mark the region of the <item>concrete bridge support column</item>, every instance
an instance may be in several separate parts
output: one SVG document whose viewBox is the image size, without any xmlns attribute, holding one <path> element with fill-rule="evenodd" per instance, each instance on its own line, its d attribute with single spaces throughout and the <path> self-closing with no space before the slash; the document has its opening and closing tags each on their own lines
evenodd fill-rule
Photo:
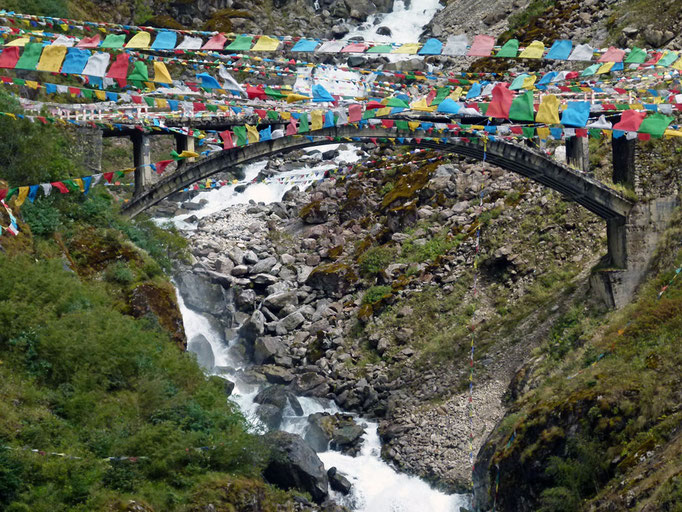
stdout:
<svg viewBox="0 0 682 512">
<path fill-rule="evenodd" d="M 194 137 L 182 134 L 175 134 L 176 146 L 176 151 L 179 153 L 186 150 L 189 151 L 195 151 L 195 141 Z M 185 162 L 194 162 L 195 158 L 185 159 Z"/>
<path fill-rule="evenodd" d="M 636 173 L 635 162 L 636 139 L 629 140 L 624 136 L 612 139 L 612 150 L 613 172 L 612 178 L 614 183 L 622 184 L 630 188 L 634 189 L 635 183 L 635 171 Z"/>
<path fill-rule="evenodd" d="M 588 137 L 583 137 L 572 136 L 566 138 L 566 161 L 569 166 L 584 172 L 589 172 L 589 154 Z"/>
<path fill-rule="evenodd" d="M 136 196 L 143 192 L 145 188 L 151 184 L 153 171 L 150 166 L 151 162 L 150 137 L 142 133 L 131 135 L 133 147 L 135 174 L 135 188 L 134 195 Z"/>
</svg>

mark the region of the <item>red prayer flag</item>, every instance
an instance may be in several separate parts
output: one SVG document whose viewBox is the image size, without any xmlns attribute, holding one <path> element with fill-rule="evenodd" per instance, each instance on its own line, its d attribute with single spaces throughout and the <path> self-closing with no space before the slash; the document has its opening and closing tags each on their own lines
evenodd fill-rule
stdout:
<svg viewBox="0 0 682 512">
<path fill-rule="evenodd" d="M 646 116 L 646 112 L 640 112 L 632 110 L 628 110 L 623 112 L 621 116 L 621 120 L 613 126 L 613 130 L 629 131 L 636 132 Z"/>
<path fill-rule="evenodd" d="M 392 128 L 394 125 L 394 121 L 392 120 L 386 119 L 382 119 L 381 122 L 384 128 Z"/>
<path fill-rule="evenodd" d="M 487 117 L 509 119 L 509 114 L 512 102 L 513 93 L 506 87 L 499 84 L 492 89 L 492 100 L 489 105 L 486 114 Z"/>
<path fill-rule="evenodd" d="M 584 128 L 576 128 L 575 131 L 576 136 L 579 137 L 583 137 L 583 138 L 588 136 L 588 130 Z"/>
<path fill-rule="evenodd" d="M 156 170 L 157 174 L 160 174 L 164 172 L 166 168 L 173 160 L 163 160 L 165 161 L 160 161 L 155 163 Z"/>
<path fill-rule="evenodd" d="M 129 55 L 125 53 L 120 53 L 117 57 L 113 64 L 110 66 L 109 70 L 106 75 L 107 78 L 111 78 L 115 79 L 124 80 L 127 78 L 129 63 Z"/>
<path fill-rule="evenodd" d="M 476 35 L 467 56 L 486 57 L 490 55 L 494 46 L 495 40 L 492 36 L 482 35 Z"/>
<path fill-rule="evenodd" d="M 348 111 L 349 115 L 348 116 L 348 120 L 350 123 L 359 122 L 362 118 L 362 106 L 359 104 L 353 104 L 349 106 Z"/>
<path fill-rule="evenodd" d="M 234 148 L 234 143 L 232 137 L 232 133 L 228 130 L 226 130 L 218 133 L 223 141 L 223 149 L 227 150 L 228 149 Z"/>
<path fill-rule="evenodd" d="M 68 188 L 67 187 L 63 182 L 59 181 L 57 182 L 52 182 L 51 185 L 58 190 L 63 194 L 65 194 L 69 192 Z"/>
<path fill-rule="evenodd" d="M 1 190 L 0 191 L 0 200 L 4 200 L 7 195 L 8 191 L 8 189 L 3 189 Z"/>
<path fill-rule="evenodd" d="M 196 112 L 206 111 L 206 106 L 204 103 L 198 102 L 193 102 L 193 111 Z"/>
<path fill-rule="evenodd" d="M 109 183 L 111 183 L 114 175 L 114 172 L 109 172 L 103 174 L 104 179 Z"/>
<path fill-rule="evenodd" d="M 288 136 L 293 135 L 294 135 L 299 132 L 298 131 L 295 118 L 291 116 L 290 122 L 287 126 L 285 134 Z"/>
<path fill-rule="evenodd" d="M 0 68 L 5 68 L 14 69 L 20 57 L 19 51 L 19 47 L 5 47 L 0 56 Z"/>
</svg>

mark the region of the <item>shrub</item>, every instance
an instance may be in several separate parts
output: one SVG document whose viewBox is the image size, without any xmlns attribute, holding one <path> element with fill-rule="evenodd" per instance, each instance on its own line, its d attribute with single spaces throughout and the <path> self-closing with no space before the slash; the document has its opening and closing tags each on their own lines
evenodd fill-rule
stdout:
<svg viewBox="0 0 682 512">
<path fill-rule="evenodd" d="M 385 286 L 375 286 L 368 288 L 363 296 L 362 303 L 365 304 L 370 304 L 374 303 L 378 301 L 384 297 L 391 294 L 392 290 L 391 286 Z"/>
<path fill-rule="evenodd" d="M 385 269 L 390 263 L 394 261 L 395 253 L 395 249 L 385 246 L 368 248 L 358 259 L 361 273 L 366 276 L 375 276 Z"/>
<path fill-rule="evenodd" d="M 105 272 L 105 280 L 125 285 L 130 284 L 135 281 L 135 276 L 133 272 L 127 264 L 123 262 L 117 262 L 110 265 Z"/>
<path fill-rule="evenodd" d="M 22 206 L 21 211 L 23 218 L 29 225 L 33 234 L 40 236 L 47 236 L 51 235 L 57 230 L 61 223 L 61 216 L 59 210 L 53 206 L 53 200 L 46 198 L 32 203 L 27 203 Z"/>
</svg>

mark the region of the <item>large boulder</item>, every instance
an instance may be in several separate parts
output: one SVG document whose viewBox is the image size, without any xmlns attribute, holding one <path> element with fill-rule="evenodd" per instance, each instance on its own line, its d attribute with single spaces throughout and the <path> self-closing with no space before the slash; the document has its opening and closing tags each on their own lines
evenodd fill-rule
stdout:
<svg viewBox="0 0 682 512">
<path fill-rule="evenodd" d="M 289 304 L 294 306 L 298 305 L 298 299 L 297 295 L 295 291 L 290 290 L 288 291 L 280 292 L 269 295 L 264 299 L 263 305 L 267 307 L 273 311 L 278 311 Z"/>
<path fill-rule="evenodd" d="M 299 215 L 305 224 L 321 224 L 327 222 L 331 216 L 338 211 L 338 205 L 332 200 L 326 198 L 319 201 L 314 201 L 301 208 Z"/>
<path fill-rule="evenodd" d="M 343 414 L 315 413 L 308 416 L 309 427 L 305 436 L 305 440 L 317 451 L 325 451 L 331 449 L 347 454 L 355 455 L 359 453 L 363 440 L 364 428 L 356 424 L 352 416 Z"/>
<path fill-rule="evenodd" d="M 265 324 L 266 320 L 263 314 L 260 310 L 256 310 L 243 325 L 239 328 L 239 336 L 244 339 L 247 344 L 252 346 L 256 339 L 264 334 L 265 330 Z"/>
<path fill-rule="evenodd" d="M 194 353 L 200 366 L 209 371 L 213 369 L 215 365 L 215 359 L 213 351 L 209 341 L 208 341 L 204 335 L 200 334 L 193 337 L 188 344 L 188 351 Z"/>
<path fill-rule="evenodd" d="M 215 284 L 193 272 L 187 271 L 177 274 L 174 279 L 186 306 L 196 311 L 208 313 L 219 316 L 226 312 L 227 307 L 225 291 L 222 286 Z"/>
<path fill-rule="evenodd" d="M 351 483 L 344 475 L 337 471 L 336 467 L 331 467 L 327 473 L 329 480 L 330 487 L 334 490 L 341 493 L 345 495 L 349 494 L 351 489 Z"/>
<path fill-rule="evenodd" d="M 277 258 L 271 256 L 259 261 L 250 268 L 250 273 L 254 275 L 264 273 L 269 273 L 277 263 Z"/>
<path fill-rule="evenodd" d="M 295 415 L 302 416 L 303 410 L 297 398 L 292 392 L 281 386 L 276 385 L 267 387 L 260 391 L 254 399 L 254 402 L 259 404 L 256 413 L 266 426 L 272 430 L 276 429 L 280 426 L 283 416 L 286 406 L 290 406 Z"/>
<path fill-rule="evenodd" d="M 285 335 L 298 327 L 305 321 L 305 317 L 303 315 L 300 311 L 294 311 L 279 321 L 276 326 L 276 331 L 278 335 Z"/>
<path fill-rule="evenodd" d="M 285 490 L 294 489 L 309 493 L 315 502 L 321 503 L 328 498 L 328 478 L 322 462 L 310 446 L 298 435 L 285 432 L 271 432 L 265 436 L 272 449 L 272 458 L 263 473 L 266 481 Z"/>
<path fill-rule="evenodd" d="M 336 262 L 334 263 L 319 265 L 312 270 L 305 281 L 305 284 L 317 290 L 320 290 L 331 296 L 342 297 L 359 278 L 353 268 L 345 264 Z"/>
<path fill-rule="evenodd" d="M 284 347 L 280 339 L 272 336 L 264 336 L 256 339 L 254 343 L 253 356 L 253 360 L 255 364 L 259 365 L 273 363 L 276 356 L 284 354 Z"/>
</svg>

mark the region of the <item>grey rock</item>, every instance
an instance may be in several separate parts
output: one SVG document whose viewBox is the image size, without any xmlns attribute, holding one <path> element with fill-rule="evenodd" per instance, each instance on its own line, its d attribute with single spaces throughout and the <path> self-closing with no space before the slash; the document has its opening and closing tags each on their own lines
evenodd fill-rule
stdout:
<svg viewBox="0 0 682 512">
<path fill-rule="evenodd" d="M 283 432 L 274 432 L 266 435 L 266 439 L 272 446 L 274 455 L 262 474 L 267 481 L 285 490 L 296 489 L 309 493 L 315 502 L 322 503 L 328 496 L 328 478 L 323 465 L 319 458 L 300 436 Z"/>
<path fill-rule="evenodd" d="M 231 274 L 236 277 L 243 276 L 247 274 L 248 272 L 248 267 L 245 265 L 237 265 L 232 269 Z"/>
<path fill-rule="evenodd" d="M 262 313 L 257 309 L 246 322 L 240 327 L 239 332 L 240 337 L 244 339 L 248 344 L 253 345 L 256 339 L 264 334 L 265 330 L 265 319 Z"/>
<path fill-rule="evenodd" d="M 337 471 L 336 467 L 333 467 L 328 470 L 327 474 L 329 479 L 330 488 L 345 495 L 349 494 L 351 489 L 351 483 L 344 475 Z"/>
<path fill-rule="evenodd" d="M 254 353 L 253 357 L 254 363 L 258 365 L 271 363 L 274 362 L 276 356 L 284 353 L 284 347 L 280 339 L 269 336 L 263 336 L 254 341 Z"/>
<path fill-rule="evenodd" d="M 298 304 L 298 299 L 297 295 L 295 291 L 286 291 L 284 292 L 274 293 L 270 295 L 265 298 L 263 304 L 269 308 L 275 311 L 279 310 L 284 307 L 288 305 L 294 305 L 294 306 Z"/>
<path fill-rule="evenodd" d="M 266 273 L 270 272 L 277 263 L 277 258 L 271 256 L 257 262 L 250 270 L 250 274 L 257 274 Z"/>
<path fill-rule="evenodd" d="M 248 264 L 256 264 L 259 260 L 259 259 L 255 252 L 251 250 L 248 250 L 244 255 L 244 262 Z"/>
<path fill-rule="evenodd" d="M 295 311 L 284 318 L 277 323 L 276 332 L 280 335 L 284 335 L 300 326 L 305 320 L 303 314 L 299 311 Z"/>
<path fill-rule="evenodd" d="M 215 359 L 211 345 L 204 335 L 198 334 L 189 341 L 187 348 L 188 351 L 196 355 L 198 364 L 207 370 L 211 371 L 215 365 Z"/>
<path fill-rule="evenodd" d="M 281 384 L 286 385 L 290 383 L 294 380 L 294 376 L 292 372 L 287 369 L 280 366 L 270 365 L 263 365 L 260 370 L 265 377 L 267 381 L 272 384 Z"/>
</svg>

